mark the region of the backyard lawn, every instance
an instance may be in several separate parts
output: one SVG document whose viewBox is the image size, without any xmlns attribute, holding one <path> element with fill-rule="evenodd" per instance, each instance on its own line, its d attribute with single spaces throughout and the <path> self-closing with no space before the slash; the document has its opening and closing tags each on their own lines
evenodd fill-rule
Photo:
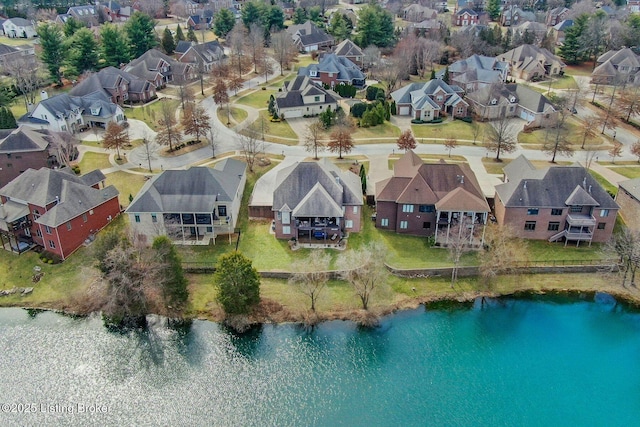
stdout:
<svg viewBox="0 0 640 427">
<path fill-rule="evenodd" d="M 602 176 L 592 170 L 589 170 L 589 172 L 598 183 L 609 193 L 613 195 L 617 194 L 617 190 L 618 190 L 616 186 L 612 184 Z"/>
<path fill-rule="evenodd" d="M 145 106 L 125 108 L 125 116 L 130 119 L 134 119 L 141 120 L 150 126 L 153 130 L 157 131 L 159 127 L 157 122 L 161 117 L 161 109 L 163 103 L 169 103 L 172 111 L 176 111 L 180 104 L 179 100 L 165 98 L 161 98 L 155 102 Z"/>
<path fill-rule="evenodd" d="M 393 142 L 400 136 L 401 132 L 399 128 L 389 122 L 385 122 L 376 126 L 364 128 L 361 127 L 356 129 L 351 135 L 354 140 L 357 144 L 363 144 L 380 142 L 380 140 L 387 142 Z"/>
<path fill-rule="evenodd" d="M 634 166 L 636 167 L 628 166 L 620 166 L 616 167 L 610 167 L 611 170 L 630 179 L 640 178 L 640 166 Z"/>
<path fill-rule="evenodd" d="M 545 141 L 546 140 L 550 142 L 555 140 L 556 130 L 550 128 L 536 129 L 530 133 L 520 132 L 518 135 L 518 143 L 523 144 L 527 144 L 527 149 L 542 149 Z M 561 132 L 562 137 L 566 137 L 570 143 L 574 146 L 574 150 L 582 145 L 583 139 L 583 135 L 581 135 L 582 123 L 574 118 L 570 118 L 565 124 L 564 128 Z M 605 142 L 598 131 L 596 137 L 587 138 L 585 142 L 585 147 L 592 149 L 601 149 Z"/>
<path fill-rule="evenodd" d="M 90 152 L 86 152 L 83 156 L 81 161 L 79 164 L 82 174 L 92 171 L 96 169 L 106 169 L 112 166 L 109 160 L 109 155 L 105 154 Z"/>
<path fill-rule="evenodd" d="M 275 94 L 277 92 L 274 90 L 257 90 L 249 94 L 241 97 L 237 99 L 235 99 L 235 103 L 243 104 L 257 109 L 266 109 L 271 95 Z"/>
<path fill-rule="evenodd" d="M 454 137 L 462 144 L 464 140 L 468 140 L 470 144 L 474 140 L 473 133 L 473 127 L 476 125 L 480 126 L 480 131 L 476 139 L 476 144 L 480 144 L 482 139 L 482 135 L 487 125 L 486 123 L 476 122 L 473 124 L 467 123 L 460 120 L 446 120 L 442 123 L 438 124 L 412 124 L 411 128 L 415 137 L 419 143 L 434 143 L 434 141 L 428 141 L 429 138 L 443 139 Z M 441 143 L 441 141 L 435 141 L 435 143 Z"/>
<path fill-rule="evenodd" d="M 573 77 L 569 75 L 565 74 L 559 77 L 554 77 L 551 84 L 551 89 L 578 89 L 577 85 Z M 541 83 L 548 87 L 548 82 L 543 82 Z"/>
<path fill-rule="evenodd" d="M 129 195 L 135 197 L 146 181 L 144 175 L 130 173 L 122 171 L 118 171 L 106 175 L 106 185 L 114 185 L 119 192 L 119 201 L 121 205 L 126 207 L 130 204 Z"/>
</svg>

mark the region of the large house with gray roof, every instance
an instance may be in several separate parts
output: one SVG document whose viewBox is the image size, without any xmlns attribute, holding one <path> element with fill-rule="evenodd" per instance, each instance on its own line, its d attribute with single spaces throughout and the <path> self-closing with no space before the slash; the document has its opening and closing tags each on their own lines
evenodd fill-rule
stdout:
<svg viewBox="0 0 640 427">
<path fill-rule="evenodd" d="M 349 232 L 359 232 L 361 228 L 361 220 L 363 201 L 362 185 L 359 176 L 351 172 L 341 170 L 327 159 L 298 162 L 279 169 L 275 173 L 275 177 L 264 175 L 260 180 L 274 179 L 269 187 L 273 194 L 271 205 L 261 211 L 265 212 L 270 211 L 274 222 L 275 237 L 281 239 L 296 239 L 302 242 L 316 243 L 321 242 L 337 242 Z M 262 184 L 257 183 L 255 188 L 264 188 Z M 250 201 L 250 217 L 252 209 Z"/>
<path fill-rule="evenodd" d="M 101 89 L 81 96 L 74 96 L 64 93 L 49 98 L 44 90 L 41 94 L 41 100 L 32 111 L 19 118 L 18 123 L 38 129 L 45 129 L 50 131 L 75 133 L 84 129 L 97 126 L 105 128 L 109 122 L 121 123 L 125 121 L 124 110 L 118 105 L 113 103 L 110 97 Z"/>
<path fill-rule="evenodd" d="M 156 88 L 154 84 L 148 81 L 121 70 L 114 67 L 107 67 L 91 75 L 83 80 L 70 91 L 68 95 L 82 97 L 92 93 L 102 91 L 110 97 L 113 103 L 121 105 L 124 103 L 148 102 L 156 97 Z"/>
<path fill-rule="evenodd" d="M 333 37 L 317 27 L 312 21 L 309 20 L 302 24 L 294 25 L 289 26 L 286 30 L 289 35 L 291 36 L 294 43 L 301 52 L 310 52 L 320 50 L 327 49 L 334 45 L 334 41 Z"/>
<path fill-rule="evenodd" d="M 346 39 L 340 43 L 333 48 L 332 53 L 341 58 L 345 58 L 349 60 L 355 64 L 359 69 L 363 69 L 363 64 L 364 54 L 361 48 L 349 39 Z"/>
<path fill-rule="evenodd" d="M 179 61 L 183 63 L 187 63 L 192 65 L 194 69 L 199 69 L 201 66 L 202 71 L 206 73 L 211 72 L 214 66 L 221 63 L 225 57 L 223 49 L 217 40 L 199 44 L 193 44 L 187 48 L 183 54 L 179 57 Z"/>
<path fill-rule="evenodd" d="M 509 64 L 505 62 L 496 60 L 496 58 L 474 54 L 465 59 L 456 61 L 449 66 L 449 78 L 451 83 L 464 89 L 465 93 L 470 93 L 496 83 L 501 83 L 505 81 L 509 70 Z M 438 74 L 440 75 L 444 74 L 444 71 Z"/>
<path fill-rule="evenodd" d="M 147 181 L 126 211 L 129 217 L 132 229 L 137 235 L 145 236 L 149 245 L 158 235 L 168 235 L 174 243 L 207 245 L 219 235 L 233 233 L 239 217 L 240 206 L 246 181 L 246 163 L 232 159 L 225 159 L 216 163 L 215 168 L 201 167 L 192 167 L 186 170 L 167 170 Z"/>
<path fill-rule="evenodd" d="M 618 183 L 619 188 L 618 189 L 615 200 L 620 207 L 620 214 L 628 228 L 637 232 L 640 232 L 640 178 L 629 179 Z"/>
<path fill-rule="evenodd" d="M 3 31 L 6 37 L 13 38 L 32 38 L 37 36 L 36 28 L 34 22 L 23 18 L 17 17 L 7 19 L 2 22 Z"/>
<path fill-rule="evenodd" d="M 469 228 L 469 243 L 482 244 L 485 229 L 490 209 L 474 173 L 467 164 L 449 164 L 442 162 L 434 164 L 426 164 L 412 150 L 408 150 L 394 165 L 394 172 L 392 177 L 376 183 L 376 227 L 404 234 L 424 236 L 433 236 L 438 244 L 446 244 L 464 220 Z"/>
<path fill-rule="evenodd" d="M 87 241 L 92 241 L 97 233 L 119 215 L 120 209 L 118 198 L 118 190 L 113 186 L 104 187 L 105 177 L 98 169 L 78 177 L 69 168 L 59 169 L 42 168 L 37 170 L 29 169 L 0 189 L 0 246 L 6 250 L 21 253 L 34 247 L 38 246 L 64 260 Z"/>
<path fill-rule="evenodd" d="M 299 75 L 293 80 L 284 84 L 282 91 L 275 94 L 274 99 L 274 104 L 275 110 L 279 117 L 283 119 L 318 115 L 330 108 L 335 112 L 338 106 L 337 100 L 331 93 L 315 83 L 307 77 Z"/>
<path fill-rule="evenodd" d="M 510 226 L 518 237 L 539 240 L 574 242 L 578 245 L 582 242 L 606 242 L 611 237 L 619 208 L 618 204 L 590 174 L 587 169 L 579 165 L 549 167 L 542 169 L 537 169 L 522 155 L 504 167 L 504 183 L 496 186 L 495 207 L 495 214 L 498 224 Z"/>
<path fill-rule="evenodd" d="M 150 49 L 139 57 L 133 60 L 123 68 L 124 71 L 146 80 L 155 85 L 157 89 L 165 87 L 169 83 L 173 83 L 178 84 L 195 79 L 196 75 L 191 64 L 180 62 L 168 56 L 156 49 Z"/>
<path fill-rule="evenodd" d="M 510 72 L 513 77 L 529 81 L 542 79 L 549 76 L 563 74 L 564 70 L 566 66 L 559 57 L 555 55 L 548 50 L 534 45 L 524 44 L 498 56 L 497 59 L 510 64 Z"/>
<path fill-rule="evenodd" d="M 437 78 L 425 83 L 412 83 L 391 93 L 391 96 L 396 103 L 397 107 L 397 115 L 402 116 L 409 116 L 413 119 L 418 119 L 426 122 L 431 121 L 448 113 L 452 118 L 459 117 L 467 117 L 469 104 L 461 97 L 464 91 L 458 86 L 450 86 L 442 80 Z"/>
<path fill-rule="evenodd" d="M 619 50 L 610 50 L 598 57 L 596 67 L 592 73 L 592 78 L 591 82 L 595 84 L 606 84 L 621 83 L 625 82 L 637 84 L 640 80 L 640 57 L 629 48 L 623 48 Z"/>
<path fill-rule="evenodd" d="M 475 114 L 482 120 L 495 120 L 504 117 L 517 117 L 527 121 L 527 126 L 535 128 L 544 127 L 554 124 L 558 113 L 549 100 L 542 94 L 523 85 L 515 84 L 502 84 L 489 86 L 467 95 L 467 99 L 472 106 Z"/>
<path fill-rule="evenodd" d="M 353 63 L 350 59 L 332 53 L 324 55 L 318 64 L 312 64 L 306 67 L 301 67 L 298 72 L 298 76 L 307 76 L 312 80 L 333 87 L 340 84 L 349 84 L 361 88 L 365 86 L 366 77 L 359 67 Z"/>
</svg>

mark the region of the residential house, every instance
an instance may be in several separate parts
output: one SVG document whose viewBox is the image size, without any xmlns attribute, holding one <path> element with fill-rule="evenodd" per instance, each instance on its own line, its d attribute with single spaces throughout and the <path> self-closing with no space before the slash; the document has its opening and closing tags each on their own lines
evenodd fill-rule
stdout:
<svg viewBox="0 0 640 427">
<path fill-rule="evenodd" d="M 529 81 L 534 80 L 538 80 L 553 75 L 562 75 L 566 66 L 561 59 L 544 48 L 529 44 L 525 44 L 517 47 L 507 52 L 497 56 L 497 60 L 506 62 L 510 64 L 511 74 L 513 77 Z"/>
<path fill-rule="evenodd" d="M 501 85 L 488 86 L 475 92 L 468 94 L 466 99 L 470 102 L 476 115 L 483 120 L 495 120 L 504 117 L 517 117 L 527 121 L 527 127 L 535 128 L 549 126 L 555 123 L 557 112 L 549 100 L 542 94 L 523 85 L 515 84 L 503 84 Z"/>
<path fill-rule="evenodd" d="M 174 51 L 174 55 L 178 58 L 184 54 L 192 45 L 196 44 L 198 44 L 191 41 L 186 40 L 182 40 L 177 42 L 176 47 Z"/>
<path fill-rule="evenodd" d="M 66 14 L 58 14 L 53 22 L 60 25 L 64 25 L 71 16 L 71 15 L 64 13 Z"/>
<path fill-rule="evenodd" d="M 573 20 L 567 19 L 569 20 L 564 20 L 554 26 L 551 31 L 555 41 L 556 45 L 560 46 L 564 44 L 565 36 L 567 29 L 573 26 Z"/>
<path fill-rule="evenodd" d="M 534 37 L 536 43 L 540 43 L 544 37 L 547 33 L 547 26 L 543 23 L 531 21 L 526 21 L 516 26 L 513 26 L 513 34 L 518 36 L 523 37 L 527 34 L 532 34 Z"/>
<path fill-rule="evenodd" d="M 307 116 L 315 116 L 329 109 L 336 111 L 338 103 L 335 97 L 322 87 L 316 84 L 306 76 L 297 76 L 294 80 L 285 83 L 282 91 L 275 94 L 274 99 L 275 110 L 280 118 L 285 119 Z"/>
<path fill-rule="evenodd" d="M 220 234 L 229 234 L 233 233 L 238 221 L 242 197 L 246 181 L 246 163 L 230 158 L 216 163 L 214 167 L 192 167 L 186 170 L 171 170 L 165 171 L 146 182 L 126 211 L 129 217 L 131 226 L 135 233 L 146 237 L 149 245 L 156 236 L 167 235 L 177 244 L 208 244 Z"/>
<path fill-rule="evenodd" d="M 179 58 L 179 62 L 191 64 L 194 70 L 200 70 L 206 73 L 210 73 L 214 66 L 214 65 L 219 64 L 224 58 L 224 51 L 217 40 L 204 43 L 191 45 Z"/>
<path fill-rule="evenodd" d="M 334 41 L 333 37 L 317 27 L 313 22 L 309 20 L 303 24 L 293 25 L 289 26 L 286 30 L 289 35 L 291 36 L 294 43 L 301 52 L 309 52 L 319 50 L 328 49 L 334 45 Z"/>
<path fill-rule="evenodd" d="M 33 45 L 27 45 L 11 46 L 3 44 L 0 44 L 0 72 L 5 72 L 7 66 L 19 66 L 20 68 L 29 67 L 37 67 L 38 65 L 35 55 L 35 49 Z"/>
<path fill-rule="evenodd" d="M 413 119 L 418 119 L 429 122 L 448 113 L 452 118 L 459 117 L 468 117 L 468 103 L 462 98 L 463 90 L 456 86 L 451 86 L 440 79 L 433 79 L 428 82 L 424 83 L 415 82 L 408 85 L 391 93 L 391 96 L 396 103 L 398 116 L 409 116 Z"/>
<path fill-rule="evenodd" d="M 34 22 L 23 18 L 16 17 L 7 19 L 2 23 L 3 30 L 5 35 L 10 38 L 32 38 L 37 36 L 37 34 Z"/>
<path fill-rule="evenodd" d="M 44 130 L 36 130 L 29 127 L 21 126 L 16 129 L 0 130 L 0 187 L 4 186 L 28 169 L 38 169 L 44 167 L 50 168 L 60 166 L 56 155 L 57 151 L 50 131 Z M 71 161 L 77 157 L 77 150 L 71 154 Z"/>
<path fill-rule="evenodd" d="M 274 220 L 275 236 L 280 239 L 294 239 L 307 242 L 337 242 L 347 233 L 360 231 L 363 200 L 362 184 L 359 176 L 349 171 L 342 171 L 327 159 L 323 159 L 317 162 L 313 161 L 299 162 L 279 170 L 276 177 L 273 195 L 272 211 Z"/>
<path fill-rule="evenodd" d="M 132 61 L 124 67 L 124 71 L 146 80 L 152 83 L 158 88 L 163 88 L 169 83 L 174 83 L 178 84 L 192 80 L 196 77 L 195 73 L 191 64 L 179 62 L 156 49 L 151 49 Z"/>
<path fill-rule="evenodd" d="M 103 2 L 96 2 L 96 6 L 99 18 L 99 20 L 101 19 L 105 22 L 123 22 L 127 20 L 131 16 L 134 11 L 131 6 L 127 6 L 123 7 L 118 3 L 112 0 L 107 0 Z"/>
<path fill-rule="evenodd" d="M 352 62 L 361 69 L 363 68 L 364 53 L 363 53 L 362 49 L 349 39 L 347 39 L 333 47 L 332 53 L 336 55 L 339 58 L 346 58 Z"/>
<path fill-rule="evenodd" d="M 292 19 L 294 15 L 296 6 L 294 2 L 279 2 L 281 8 L 285 17 L 285 19 Z"/>
<path fill-rule="evenodd" d="M 457 26 L 462 26 L 464 27 L 479 24 L 479 17 L 480 17 L 479 13 L 472 9 L 468 8 L 464 8 L 456 12 L 453 16 L 454 24 Z"/>
<path fill-rule="evenodd" d="M 82 5 L 80 6 L 73 6 L 68 9 L 67 14 L 72 17 L 78 21 L 83 22 L 89 27 L 93 26 L 98 25 L 99 21 L 98 16 L 98 11 L 95 5 Z"/>
<path fill-rule="evenodd" d="M 591 175 L 587 169 L 577 164 L 570 166 L 555 166 L 538 170 L 522 155 L 504 167 L 505 183 L 496 186 L 495 207 L 495 215 L 499 225 L 508 225 L 513 229 L 518 237 L 530 239 L 556 241 L 575 241 L 578 246 L 580 242 L 606 242 L 612 235 L 619 207 L 613 199 Z"/>
<path fill-rule="evenodd" d="M 41 91 L 41 101 L 29 112 L 18 119 L 18 123 L 38 129 L 44 129 L 53 131 L 74 133 L 94 126 L 105 128 L 110 121 L 121 123 L 125 121 L 124 111 L 120 106 L 112 102 L 110 96 L 106 94 L 104 90 L 99 90 L 80 96 L 74 96 L 64 93 L 49 98 L 45 91 Z"/>
<path fill-rule="evenodd" d="M 640 0 L 627 0 L 627 10 L 632 13 L 636 13 L 640 12 Z"/>
<path fill-rule="evenodd" d="M 341 57 L 334 54 L 325 54 L 318 64 L 312 64 L 306 67 L 299 67 L 298 76 L 308 76 L 311 80 L 334 87 L 339 84 L 349 84 L 362 89 L 365 85 L 366 77 L 359 67 L 350 60 L 345 57 Z"/>
<path fill-rule="evenodd" d="M 195 30 L 206 29 L 210 29 L 212 24 L 212 17 L 206 17 L 199 15 L 192 15 L 187 18 L 186 24 L 186 28 Z"/>
<path fill-rule="evenodd" d="M 4 29 L 3 25 L 6 20 L 6 19 L 0 16 L 0 35 L 6 35 L 4 31 Z"/>
<path fill-rule="evenodd" d="M 610 50 L 598 57 L 596 67 L 592 73 L 592 78 L 591 82 L 595 84 L 608 84 L 628 82 L 635 83 L 640 82 L 640 58 L 629 48 L 623 48 L 619 50 Z"/>
<path fill-rule="evenodd" d="M 428 7 L 423 6 L 419 4 L 414 3 L 406 7 L 402 10 L 402 17 L 405 21 L 414 22 L 414 23 L 429 19 L 437 19 L 437 11 Z"/>
<path fill-rule="evenodd" d="M 68 168 L 58 170 L 45 168 L 40 169 L 29 169 L 0 189 L 0 244 L 5 250 L 21 253 L 35 246 L 39 246 L 64 260 L 87 241 L 91 241 L 97 233 L 120 214 L 117 189 L 113 186 L 104 187 L 105 177 L 98 169 L 78 177 Z"/>
<path fill-rule="evenodd" d="M 444 27 L 444 23 L 442 21 L 435 19 L 429 19 L 416 23 L 410 24 L 408 28 L 414 31 L 418 36 L 427 38 L 434 37 L 438 38 L 441 36 L 441 32 Z"/>
<path fill-rule="evenodd" d="M 410 149 L 394 164 L 394 172 L 392 177 L 376 183 L 376 227 L 394 231 L 398 233 L 425 236 L 434 236 L 437 243 L 446 244 L 453 235 L 457 235 L 456 226 L 464 221 L 471 231 L 469 235 L 470 243 L 482 244 L 485 228 L 490 210 L 488 203 L 473 172 L 467 164 L 448 164 L 443 162 L 432 164 L 426 164 Z"/>
<path fill-rule="evenodd" d="M 567 19 L 570 14 L 570 10 L 564 6 L 560 6 L 549 10 L 547 13 L 545 23 L 548 27 L 552 27 Z"/>
<path fill-rule="evenodd" d="M 502 10 L 500 20 L 501 26 L 515 26 L 519 25 L 524 22 L 529 21 L 535 21 L 536 19 L 534 12 L 525 11 L 518 7 L 512 6 L 508 6 Z"/>
<path fill-rule="evenodd" d="M 504 82 L 508 74 L 509 64 L 505 62 L 497 60 L 496 58 L 474 54 L 468 58 L 454 62 L 449 67 L 449 78 L 451 83 L 460 87 L 467 93 L 470 93 L 490 85 Z"/>
<path fill-rule="evenodd" d="M 634 231 L 640 232 L 640 178 L 636 178 L 634 179 L 626 180 L 618 183 L 618 190 L 615 199 L 620 208 L 619 212 L 627 227 Z"/>
<path fill-rule="evenodd" d="M 135 76 L 122 70 L 112 67 L 108 67 L 86 77 L 70 91 L 69 95 L 80 97 L 102 90 L 111 98 L 111 102 L 121 105 L 126 102 L 129 103 L 148 102 L 156 97 L 156 89 L 155 85 L 144 79 Z"/>
</svg>

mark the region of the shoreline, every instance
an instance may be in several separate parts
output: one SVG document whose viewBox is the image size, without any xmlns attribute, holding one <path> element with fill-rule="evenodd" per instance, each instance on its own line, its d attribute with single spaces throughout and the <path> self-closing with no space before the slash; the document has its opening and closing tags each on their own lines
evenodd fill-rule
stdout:
<svg viewBox="0 0 640 427">
<path fill-rule="evenodd" d="M 507 291 L 465 291 L 459 294 L 431 295 L 423 295 L 405 299 L 386 306 L 377 306 L 367 311 L 359 309 L 325 310 L 314 313 L 309 310 L 302 312 L 293 312 L 277 302 L 264 297 L 251 314 L 241 317 L 239 323 L 227 318 L 220 309 L 207 312 L 188 313 L 182 319 L 187 321 L 202 320 L 218 323 L 238 324 L 241 331 L 254 326 L 266 324 L 294 324 L 314 326 L 320 323 L 335 321 L 343 321 L 352 322 L 362 326 L 375 327 L 381 319 L 398 312 L 410 310 L 436 303 L 446 303 L 463 305 L 472 303 L 479 298 L 514 298 L 531 299 L 537 296 L 566 296 L 586 301 L 593 300 L 593 296 L 598 293 L 608 294 L 618 302 L 631 308 L 640 309 L 640 292 L 634 293 L 628 288 L 616 288 L 597 289 L 593 287 L 573 288 L 551 286 L 539 288 L 528 287 Z M 38 310 L 55 312 L 66 316 L 87 317 L 97 312 L 81 312 L 74 310 L 66 303 L 53 303 L 49 306 L 21 304 L 0 304 L 0 308 L 21 308 L 27 310 Z"/>
</svg>

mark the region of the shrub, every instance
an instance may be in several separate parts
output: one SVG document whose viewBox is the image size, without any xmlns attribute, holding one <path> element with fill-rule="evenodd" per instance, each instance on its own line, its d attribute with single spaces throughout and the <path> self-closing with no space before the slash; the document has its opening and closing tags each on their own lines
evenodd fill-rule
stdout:
<svg viewBox="0 0 640 427">
<path fill-rule="evenodd" d="M 439 118 L 434 118 L 434 119 L 428 122 L 429 123 L 438 124 L 436 123 L 441 123 L 443 122 L 443 118 L 441 117 L 437 117 Z"/>
<path fill-rule="evenodd" d="M 361 118 L 366 110 L 367 110 L 368 106 L 366 103 L 356 103 L 358 104 L 354 104 L 351 108 L 351 113 L 353 117 L 357 118 Z"/>
<path fill-rule="evenodd" d="M 419 119 L 412 119 L 411 122 L 413 124 L 423 124 L 424 122 L 423 120 Z"/>
<path fill-rule="evenodd" d="M 467 123 L 472 123 L 472 117 L 468 116 L 464 117 L 456 117 L 456 119 L 460 120 Z"/>
<path fill-rule="evenodd" d="M 384 90 L 380 88 L 373 86 L 369 86 L 366 90 L 366 94 L 365 96 L 367 100 L 372 101 L 379 99 L 381 96 L 383 100 L 384 98 Z"/>
</svg>

